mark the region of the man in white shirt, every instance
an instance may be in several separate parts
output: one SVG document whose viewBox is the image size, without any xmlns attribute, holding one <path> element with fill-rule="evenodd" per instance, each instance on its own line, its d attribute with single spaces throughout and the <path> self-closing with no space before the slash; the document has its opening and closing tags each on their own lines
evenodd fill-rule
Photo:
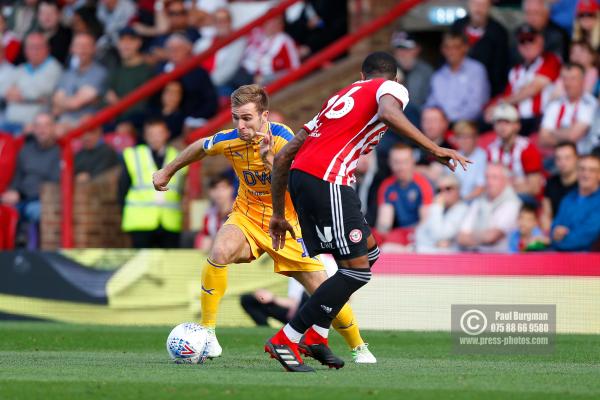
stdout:
<svg viewBox="0 0 600 400">
<path fill-rule="evenodd" d="M 597 100 L 590 94 L 585 92 L 584 83 L 585 70 L 580 64 L 568 63 L 563 66 L 561 74 L 565 89 L 565 95 L 549 104 L 543 117 L 539 140 L 540 146 L 549 150 L 562 141 L 570 141 L 576 143 L 579 154 L 589 154 L 598 142 L 598 138 L 590 128 L 598 105 Z"/>
<path fill-rule="evenodd" d="M 458 244 L 463 248 L 480 252 L 502 253 L 508 251 L 508 244 L 507 235 L 515 226 L 521 203 L 510 183 L 510 171 L 501 164 L 489 164 L 486 173 L 486 185 L 485 194 L 477 199 L 471 204 L 462 224 L 458 237 Z"/>
</svg>

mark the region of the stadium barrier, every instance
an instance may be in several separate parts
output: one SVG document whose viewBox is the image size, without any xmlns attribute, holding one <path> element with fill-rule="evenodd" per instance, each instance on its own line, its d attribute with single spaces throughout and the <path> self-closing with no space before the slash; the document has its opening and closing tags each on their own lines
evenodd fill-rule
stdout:
<svg viewBox="0 0 600 400">
<path fill-rule="evenodd" d="M 183 75 L 221 48 L 250 32 L 254 28 L 261 25 L 268 20 L 283 13 L 298 0 L 284 0 L 265 14 L 237 30 L 227 37 L 217 41 L 208 49 L 202 53 L 195 56 L 182 65 L 169 72 L 160 75 L 129 94 L 115 104 L 104 109 L 69 132 L 59 142 L 62 150 L 61 177 L 61 189 L 63 201 L 63 220 L 61 229 L 62 239 L 62 247 L 68 249 L 73 247 L 73 155 L 70 142 L 87 131 L 109 121 L 124 112 L 127 108 L 158 91 L 169 82 Z M 311 57 L 307 60 L 297 69 L 282 77 L 268 86 L 268 92 L 272 94 L 280 90 L 343 53 L 356 43 L 393 22 L 400 17 L 425 0 L 404 0 L 389 10 L 386 14 L 367 23 L 355 32 L 340 39 Z M 202 128 L 192 133 L 189 137 L 191 141 L 207 136 L 220 127 L 230 118 L 228 110 L 224 110 L 212 119 Z M 195 163 L 190 166 L 188 173 L 188 182 L 199 182 L 200 175 L 199 164 Z M 193 197 L 200 193 L 200 186 L 196 185 L 188 188 L 188 194 Z"/>
<path fill-rule="evenodd" d="M 374 276 L 371 282 L 355 294 L 352 301 L 360 326 L 365 329 L 436 331 L 450 331 L 450 309 L 452 304 L 556 304 L 557 316 L 557 332 L 600 334 L 600 254 L 562 254 L 542 253 L 520 255 L 472 254 L 446 255 L 382 255 L 373 270 Z M 172 250 L 93 249 L 56 252 L 0 252 L 0 319 L 28 318 L 88 324 L 127 325 L 173 325 L 180 322 L 198 320 L 200 315 L 200 274 L 205 255 L 195 250 Z M 287 278 L 273 273 L 271 259 L 265 256 L 252 263 L 230 266 L 229 285 L 220 310 L 219 321 L 220 326 L 248 326 L 252 324 L 239 305 L 239 295 L 262 287 L 284 296 L 287 288 Z"/>
</svg>

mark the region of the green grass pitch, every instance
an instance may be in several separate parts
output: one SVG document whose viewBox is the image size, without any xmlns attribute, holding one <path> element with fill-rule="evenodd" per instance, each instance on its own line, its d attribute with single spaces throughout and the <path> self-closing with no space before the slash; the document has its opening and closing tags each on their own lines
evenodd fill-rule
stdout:
<svg viewBox="0 0 600 400">
<path fill-rule="evenodd" d="M 298 374 L 284 373 L 281 366 L 262 352 L 262 343 L 274 330 L 257 328 L 218 329 L 220 341 L 224 348 L 224 357 L 199 365 L 175 365 L 168 361 L 164 344 L 170 328 L 78 326 L 52 323 L 2 322 L 0 326 L 0 400 L 25 399 L 212 399 L 315 399 L 326 398 L 334 400 L 361 399 L 600 399 L 600 336 L 560 335 L 553 355 L 452 355 L 449 334 L 440 332 L 364 332 L 379 363 L 375 365 L 355 365 L 350 362 L 350 355 L 337 335 L 332 332 L 332 347 L 348 361 L 346 367 L 338 371 L 319 366 L 313 361 L 307 361 L 318 370 L 314 374 Z"/>
</svg>

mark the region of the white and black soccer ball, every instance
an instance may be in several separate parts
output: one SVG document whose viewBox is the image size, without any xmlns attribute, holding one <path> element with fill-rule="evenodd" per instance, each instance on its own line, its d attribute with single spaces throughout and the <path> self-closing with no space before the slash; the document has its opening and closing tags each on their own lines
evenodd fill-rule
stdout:
<svg viewBox="0 0 600 400">
<path fill-rule="evenodd" d="M 207 329 L 196 323 L 191 322 L 187 322 L 178 325 L 171 331 L 167 339 L 166 345 L 169 355 L 174 362 L 180 364 L 201 364 L 206 360 L 209 346 L 209 333 Z"/>
</svg>

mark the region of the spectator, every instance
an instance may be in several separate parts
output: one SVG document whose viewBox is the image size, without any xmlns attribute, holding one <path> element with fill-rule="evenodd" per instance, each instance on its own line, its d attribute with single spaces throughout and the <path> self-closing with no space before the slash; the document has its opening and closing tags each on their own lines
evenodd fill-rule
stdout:
<svg viewBox="0 0 600 400">
<path fill-rule="evenodd" d="M 486 183 L 485 194 L 472 202 L 465 218 L 462 223 L 458 237 L 458 243 L 464 249 L 482 252 L 496 252 L 503 253 L 508 251 L 508 242 L 507 235 L 515 226 L 521 202 L 510 184 L 510 172 L 502 164 L 488 164 L 486 172 Z"/>
<path fill-rule="evenodd" d="M 539 151 L 529 138 L 518 135 L 520 129 L 519 116 L 515 107 L 506 103 L 496 106 L 494 113 L 494 130 L 498 137 L 488 147 L 488 161 L 494 164 L 503 164 L 512 174 L 512 186 L 522 197 L 531 199 L 541 194 L 544 182 L 543 173 L 542 157 Z"/>
<path fill-rule="evenodd" d="M 295 19 L 290 9 L 286 14 L 287 25 L 286 30 L 289 34 L 300 46 L 299 50 L 300 56 L 304 58 L 310 54 L 314 54 L 348 33 L 348 5 L 346 0 L 307 0 L 302 2 L 301 7 Z"/>
<path fill-rule="evenodd" d="M 101 22 L 104 27 L 104 35 L 99 39 L 97 44 L 98 48 L 105 51 L 118 45 L 120 37 L 120 31 L 126 27 L 135 17 L 137 10 L 136 4 L 131 0 L 100 0 L 97 9 L 96 18 Z"/>
<path fill-rule="evenodd" d="M 3 79 L 0 79 L 0 123 L 2 123 L 6 99 L 6 92 L 11 85 L 12 84 L 13 76 L 16 70 L 13 64 L 6 60 L 5 55 L 4 49 L 0 41 L 0 75 Z"/>
<path fill-rule="evenodd" d="M 580 158 L 578 162 L 577 173 L 578 188 L 568 193 L 561 202 L 558 213 L 553 222 L 551 231 L 552 247 L 560 251 L 589 251 L 600 237 L 600 157 L 588 155 Z"/>
<path fill-rule="evenodd" d="M 426 103 L 427 107 L 436 106 L 441 107 L 451 122 L 462 120 L 476 120 L 480 115 L 485 104 L 489 99 L 490 89 L 486 71 L 482 64 L 466 56 L 469 48 L 467 38 L 464 34 L 455 32 L 446 32 L 443 37 L 441 50 L 446 60 L 446 64 L 434 73 L 431 82 L 431 92 Z"/>
<path fill-rule="evenodd" d="M 169 134 L 166 124 L 162 120 L 156 119 L 147 120 L 144 127 L 145 143 L 132 148 L 127 148 L 123 153 L 124 164 L 119 182 L 119 191 L 123 206 L 122 231 L 130 233 L 134 248 L 176 248 L 179 244 L 179 237 L 182 227 L 182 212 L 181 208 L 183 177 L 181 173 L 176 174 L 168 192 L 156 192 L 153 187 L 152 180 L 152 174 L 177 156 L 177 151 L 172 147 L 167 145 Z"/>
<path fill-rule="evenodd" d="M 288 285 L 288 293 L 287 297 L 281 297 L 274 294 L 270 291 L 266 289 L 259 289 L 251 293 L 243 294 L 240 298 L 240 303 L 245 312 L 250 316 L 257 326 L 268 326 L 268 318 L 273 318 L 283 323 L 287 323 L 295 314 L 301 306 L 308 298 L 303 286 L 297 282 L 294 278 L 289 278 Z"/>
<path fill-rule="evenodd" d="M 523 0 L 522 6 L 524 14 L 524 22 L 543 35 L 544 43 L 544 51 L 551 52 L 561 59 L 566 61 L 568 58 L 568 45 L 570 41 L 567 32 L 550 20 L 550 11 L 548 3 L 544 0 Z"/>
<path fill-rule="evenodd" d="M 572 0 L 554 0 L 550 3 L 551 7 L 550 19 L 567 32 L 570 33 L 573 31 L 573 22 L 576 11 L 577 4 Z"/>
<path fill-rule="evenodd" d="M 539 142 L 542 147 L 551 148 L 559 142 L 567 140 L 576 143 L 579 154 L 589 154 L 593 148 L 598 142 L 598 138 L 594 130 L 590 129 L 597 109 L 597 100 L 590 94 L 585 92 L 584 83 L 584 68 L 578 64 L 567 64 L 562 68 L 561 75 L 565 90 L 565 95 L 549 104 L 545 112 L 540 133 Z"/>
<path fill-rule="evenodd" d="M 19 40 L 23 40 L 27 33 L 31 32 L 35 28 L 36 13 L 38 5 L 38 0 L 20 0 L 11 8 L 6 9 L 10 12 L 7 17 L 7 21 L 9 28 L 16 36 Z"/>
<path fill-rule="evenodd" d="M 66 27 L 61 24 L 60 19 L 61 13 L 58 5 L 55 0 L 42 0 L 39 4 L 37 14 L 37 21 L 39 28 L 47 38 L 50 49 L 50 54 L 63 65 L 66 65 L 72 38 L 72 33 L 71 29 Z"/>
<path fill-rule="evenodd" d="M 102 25 L 96 16 L 96 7 L 84 6 L 75 10 L 72 23 L 73 34 L 85 33 L 93 36 L 97 40 L 103 35 L 104 29 Z"/>
<path fill-rule="evenodd" d="M 159 116 L 164 119 L 168 127 L 170 134 L 169 139 L 170 141 L 181 137 L 183 131 L 185 116 L 181 110 L 181 106 L 183 99 L 183 89 L 182 84 L 178 81 L 171 81 L 163 89 L 160 96 L 160 104 L 150 107 L 149 116 Z"/>
<path fill-rule="evenodd" d="M 230 95 L 229 91 L 221 89 L 234 75 L 240 66 L 246 43 L 246 38 L 240 38 L 234 42 L 220 49 L 202 65 L 210 73 L 213 84 L 219 89 L 221 95 Z M 194 53 L 200 53 L 206 50 L 213 44 L 215 40 L 222 39 L 228 36 L 233 32 L 232 17 L 228 8 L 219 8 L 213 16 L 216 33 L 214 37 L 202 38 L 197 41 L 194 45 Z"/>
<path fill-rule="evenodd" d="M 404 83 L 410 94 L 410 100 L 409 105 L 416 105 L 419 111 L 420 111 L 428 97 L 430 89 L 430 83 L 433 72 L 433 68 L 419 57 L 422 48 L 411 34 L 403 31 L 398 31 L 393 34 L 391 43 L 394 48 L 394 55 L 397 62 L 404 75 Z"/>
<path fill-rule="evenodd" d="M 65 126 L 76 124 L 83 115 L 95 112 L 99 105 L 99 101 L 105 90 L 107 71 L 103 66 L 94 61 L 96 47 L 94 38 L 91 34 L 81 33 L 74 37 L 71 50 L 72 55 L 76 60 L 69 70 L 65 72 L 61 78 L 56 92 L 53 97 L 53 109 L 54 115 L 59 116 L 59 122 Z"/>
<path fill-rule="evenodd" d="M 577 188 L 577 164 L 578 156 L 576 146 L 573 142 L 559 142 L 554 148 L 554 162 L 558 173 L 553 175 L 548 179 L 546 184 L 542 203 L 541 224 L 544 231 L 549 232 L 552 220 L 558 212 L 561 201 L 567 193 Z"/>
<path fill-rule="evenodd" d="M 460 198 L 460 185 L 458 179 L 453 175 L 444 175 L 437 181 L 438 193 L 429 207 L 425 219 L 416 227 L 415 236 L 416 251 L 420 253 L 433 253 L 454 252 L 458 251 L 458 245 L 456 239 L 460 225 L 466 214 L 468 207 Z"/>
<path fill-rule="evenodd" d="M 75 179 L 77 183 L 86 183 L 102 173 L 119 164 L 118 154 L 113 149 L 102 141 L 102 128 L 98 127 L 84 133 L 81 138 L 82 148 L 75 156 L 74 165 Z"/>
<path fill-rule="evenodd" d="M 598 81 L 598 70 L 595 64 L 596 54 L 588 42 L 584 41 L 580 41 L 576 42 L 572 42 L 570 49 L 570 63 L 579 64 L 583 67 L 585 72 L 584 79 L 584 91 L 587 93 L 594 94 L 596 90 Z M 554 90 L 551 98 L 553 100 L 565 95 L 564 83 L 561 76 L 556 82 L 554 86 Z"/>
<path fill-rule="evenodd" d="M 548 103 L 552 90 L 552 84 L 558 77 L 560 73 L 560 61 L 552 52 L 544 52 L 544 39 L 538 30 L 529 25 L 521 25 L 517 31 L 518 47 L 519 52 L 523 59 L 523 63 L 517 65 L 509 71 L 508 84 L 503 95 L 498 97 L 494 103 L 486 109 L 486 121 L 491 122 L 497 100 L 515 105 L 518 109 L 521 120 L 521 133 L 527 136 L 538 129 L 543 110 Z"/>
<path fill-rule="evenodd" d="M 446 136 L 449 130 L 449 123 L 443 110 L 437 107 L 429 107 L 424 109 L 421 115 L 421 128 L 424 134 L 431 140 L 440 146 L 447 148 L 455 147 L 446 140 Z M 424 175 L 430 182 L 437 182 L 438 178 L 444 173 L 445 167 L 437 161 L 432 154 L 417 147 L 416 151 L 418 155 L 417 162 L 417 171 Z"/>
<path fill-rule="evenodd" d="M 21 40 L 11 31 L 8 28 L 4 14 L 0 11 L 0 47 L 4 47 L 4 56 L 7 61 L 13 64 L 15 63 L 20 52 Z"/>
<path fill-rule="evenodd" d="M 193 128 L 201 126 L 210 118 L 216 114 L 218 107 L 218 103 L 216 91 L 208 74 L 203 68 L 199 67 L 193 69 L 182 77 L 179 80 L 183 88 L 183 100 L 181 109 L 186 117 L 185 122 L 185 128 Z M 187 61 L 192 55 L 192 44 L 187 37 L 181 34 L 173 34 L 166 43 L 168 62 L 162 66 L 161 72 L 168 72 Z"/>
<path fill-rule="evenodd" d="M 204 252 L 208 252 L 219 229 L 226 220 L 232 209 L 234 201 L 234 186 L 229 174 L 224 173 L 211 178 L 209 182 L 208 197 L 210 201 L 210 207 L 206 212 L 204 216 L 203 230 L 196 235 L 195 246 Z"/>
<path fill-rule="evenodd" d="M 459 121 L 454 126 L 454 141 L 459 152 L 473 162 L 466 171 L 461 168 L 457 168 L 454 172 L 460 183 L 460 197 L 465 201 L 469 203 L 483 193 L 485 184 L 485 173 L 487 162 L 487 155 L 485 151 L 477 145 L 477 140 L 478 132 L 475 124 L 468 121 Z"/>
<path fill-rule="evenodd" d="M 118 50 L 121 61 L 119 66 L 110 71 L 108 77 L 108 88 L 105 99 L 108 104 L 115 104 L 125 96 L 143 84 L 150 79 L 152 75 L 152 68 L 146 64 L 140 51 L 142 44 L 142 38 L 131 28 L 125 28 L 119 32 Z M 118 118 L 118 122 L 125 121 L 131 121 L 140 128 L 142 124 L 143 113 L 146 107 L 146 101 L 143 100 L 130 107 L 127 111 Z"/>
<path fill-rule="evenodd" d="M 166 45 L 169 38 L 176 33 L 186 36 L 192 44 L 201 37 L 197 29 L 190 26 L 189 21 L 189 13 L 185 6 L 184 1 L 180 0 L 173 0 L 165 3 L 164 7 L 166 12 L 167 20 L 167 31 L 157 36 L 152 42 L 149 49 L 150 53 L 148 59 L 151 64 L 167 61 L 167 54 Z"/>
<path fill-rule="evenodd" d="M 574 25 L 573 38 L 574 41 L 586 41 L 594 50 L 598 50 L 600 46 L 600 17 L 599 13 L 600 9 L 597 0 L 580 0 L 577 2 L 576 17 Z"/>
<path fill-rule="evenodd" d="M 11 84 L 5 95 L 7 104 L 6 113 L 6 121 L 10 126 L 10 130 L 16 133 L 21 131 L 24 125 L 30 123 L 37 114 L 48 111 L 51 97 L 58 83 L 62 72 L 62 68 L 58 61 L 50 55 L 47 41 L 42 33 L 30 33 L 25 40 L 25 54 L 26 62 L 18 67 L 11 80 Z"/>
<path fill-rule="evenodd" d="M 426 178 L 416 172 L 416 164 L 411 146 L 400 143 L 393 147 L 389 155 L 389 160 L 392 176 L 383 181 L 379 189 L 379 206 L 376 225 L 377 231 L 383 234 L 389 233 L 393 227 L 406 228 L 414 228 L 424 215 L 426 207 L 431 203 L 433 196 L 433 190 Z"/>
<path fill-rule="evenodd" d="M 40 220 L 41 213 L 40 194 L 42 184 L 48 182 L 58 183 L 60 175 L 60 150 L 56 143 L 56 127 L 53 117 L 45 112 L 34 117 L 32 137 L 27 140 L 19 153 L 14 176 L 9 189 L 1 195 L 1 199 L 3 203 L 16 206 L 23 220 L 37 224 Z"/>
<path fill-rule="evenodd" d="M 300 64 L 299 57 L 296 47 L 293 41 L 283 30 L 283 21 L 281 17 L 275 17 L 264 24 L 263 29 L 255 29 L 250 36 L 246 50 L 242 61 L 242 65 L 228 85 L 234 89 L 242 85 L 253 83 L 266 84 L 274 80 L 279 76 L 292 69 L 298 68 Z"/>
<path fill-rule="evenodd" d="M 517 218 L 517 228 L 512 231 L 509 236 L 509 253 L 516 253 L 528 251 L 536 251 L 543 250 L 550 241 L 543 235 L 538 223 L 537 210 L 535 206 L 527 203 L 522 205 Z"/>
<path fill-rule="evenodd" d="M 492 6 L 492 0 L 468 0 L 468 8 L 469 12 L 467 16 L 454 22 L 452 28 L 457 31 L 464 33 L 468 39 L 470 47 L 468 56 L 484 65 L 490 85 L 490 90 L 491 96 L 495 96 L 501 93 L 505 89 L 509 63 L 508 31 L 489 14 Z"/>
</svg>

